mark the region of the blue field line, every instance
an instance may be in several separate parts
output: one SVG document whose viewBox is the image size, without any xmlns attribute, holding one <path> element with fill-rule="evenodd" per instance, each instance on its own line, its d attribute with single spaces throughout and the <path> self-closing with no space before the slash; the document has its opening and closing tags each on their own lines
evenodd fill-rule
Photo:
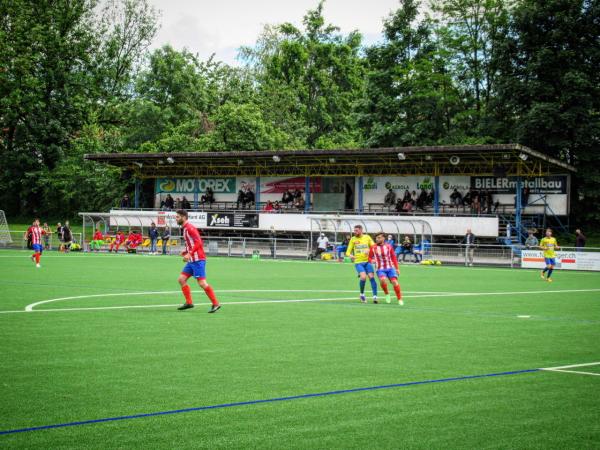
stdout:
<svg viewBox="0 0 600 450">
<path fill-rule="evenodd" d="M 259 404 L 279 402 L 352 393 L 395 388 L 419 385 L 475 379 L 491 377 L 496 377 L 538 372 L 542 369 L 528 369 L 523 370 L 455 377 L 421 381 L 357 388 L 291 396 L 249 401 L 212 405 L 165 411 L 121 416 L 49 425 L 0 431 L 0 435 L 4 435 L 35 431 L 100 423 L 126 420 L 191 412 Z"/>
</svg>

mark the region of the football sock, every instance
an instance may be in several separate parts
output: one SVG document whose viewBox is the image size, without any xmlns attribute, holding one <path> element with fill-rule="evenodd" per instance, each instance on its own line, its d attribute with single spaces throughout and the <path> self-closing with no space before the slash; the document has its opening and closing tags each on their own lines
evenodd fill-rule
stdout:
<svg viewBox="0 0 600 450">
<path fill-rule="evenodd" d="M 387 283 L 383 282 L 381 284 L 382 291 L 383 290 L 386 295 L 389 294 Z"/>
<path fill-rule="evenodd" d="M 543 273 L 544 273 L 550 269 L 547 267 L 545 267 L 542 272 Z"/>
<path fill-rule="evenodd" d="M 377 294 L 377 283 L 375 279 L 376 278 L 370 278 L 370 281 L 373 294 L 375 297 Z"/>
<path fill-rule="evenodd" d="M 39 264 L 40 262 L 40 255 L 41 257 L 40 253 L 35 253 L 34 257 L 35 256 L 36 263 Z"/>
<path fill-rule="evenodd" d="M 553 272 L 553 268 L 550 268 L 548 269 L 548 273 L 547 277 L 549 278 L 551 277 Z"/>
<path fill-rule="evenodd" d="M 365 280 L 360 280 L 359 283 L 360 293 L 363 294 L 364 294 L 366 282 Z"/>
<path fill-rule="evenodd" d="M 187 304 L 191 304 L 193 303 L 192 300 L 191 290 L 189 286 L 190 285 L 185 284 L 187 285 L 182 286 L 181 290 L 182 290 L 184 296 Z"/>
<path fill-rule="evenodd" d="M 400 300 L 402 297 L 400 286 L 399 283 L 398 285 L 394 285 L 394 290 L 396 294 L 398 300 Z"/>
<path fill-rule="evenodd" d="M 213 289 L 211 286 L 207 286 L 204 290 L 206 294 L 210 300 L 213 306 L 215 306 L 219 305 L 219 303 L 217 299 Z"/>
</svg>

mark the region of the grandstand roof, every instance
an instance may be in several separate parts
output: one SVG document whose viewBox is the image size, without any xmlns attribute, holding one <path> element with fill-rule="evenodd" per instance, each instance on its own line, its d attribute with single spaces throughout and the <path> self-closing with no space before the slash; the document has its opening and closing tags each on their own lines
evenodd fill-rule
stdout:
<svg viewBox="0 0 600 450">
<path fill-rule="evenodd" d="M 128 170 L 138 178 L 229 176 L 336 176 L 417 175 L 421 176 L 444 175 L 478 175 L 537 176 L 575 172 L 575 167 L 518 144 L 498 144 L 494 145 L 476 145 L 399 147 L 364 149 L 252 151 L 236 152 L 181 152 L 159 153 L 108 153 L 86 154 L 83 159 L 105 163 Z"/>
</svg>

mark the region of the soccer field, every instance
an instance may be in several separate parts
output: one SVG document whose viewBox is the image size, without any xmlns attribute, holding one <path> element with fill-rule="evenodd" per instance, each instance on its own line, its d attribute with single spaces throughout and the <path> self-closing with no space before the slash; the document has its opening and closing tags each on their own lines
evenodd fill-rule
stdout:
<svg viewBox="0 0 600 450">
<path fill-rule="evenodd" d="M 406 304 L 359 304 L 355 271 L 351 264 L 211 258 L 208 263 L 208 277 L 224 307 L 217 314 L 206 314 L 210 304 L 196 284 L 192 284 L 196 309 L 176 311 L 183 298 L 176 280 L 183 265 L 181 258 L 133 255 L 44 254 L 41 269 L 36 269 L 27 252 L 0 251 L 0 339 L 3 351 L 0 372 L 0 448 L 336 448 L 598 448 L 600 444 L 600 274 L 556 271 L 553 284 L 542 281 L 537 271 L 484 268 L 402 266 L 400 280 Z M 571 366 L 560 371 L 538 369 Z"/>
</svg>

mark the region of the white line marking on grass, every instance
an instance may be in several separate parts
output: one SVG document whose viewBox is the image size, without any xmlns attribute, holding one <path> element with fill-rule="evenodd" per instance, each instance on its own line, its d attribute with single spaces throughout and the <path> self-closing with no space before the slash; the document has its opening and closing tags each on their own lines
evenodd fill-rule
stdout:
<svg viewBox="0 0 600 450">
<path fill-rule="evenodd" d="M 181 293 L 178 289 L 177 291 L 150 291 L 136 292 L 116 293 L 92 294 L 57 298 L 40 301 L 30 304 L 25 307 L 25 312 L 31 312 L 37 306 L 48 303 L 60 301 L 81 299 L 109 297 L 151 295 L 168 294 Z M 218 290 L 216 294 L 225 293 L 354 293 L 358 291 L 354 290 Z M 437 292 L 425 291 L 415 291 L 414 294 L 437 294 Z"/>
<path fill-rule="evenodd" d="M 600 376 L 600 373 L 596 373 L 580 371 L 565 370 L 551 369 L 540 369 L 543 371 L 553 372 L 568 373 L 584 375 L 599 376 Z"/>
<path fill-rule="evenodd" d="M 518 315 L 517 318 L 526 319 L 528 319 L 532 317 L 528 315 L 527 315 Z"/>
<path fill-rule="evenodd" d="M 552 367 L 544 368 L 540 369 L 542 370 L 553 370 L 566 369 L 583 367 L 600 365 L 600 362 L 593 362 L 589 363 L 575 364 L 569 365 Z"/>
</svg>

